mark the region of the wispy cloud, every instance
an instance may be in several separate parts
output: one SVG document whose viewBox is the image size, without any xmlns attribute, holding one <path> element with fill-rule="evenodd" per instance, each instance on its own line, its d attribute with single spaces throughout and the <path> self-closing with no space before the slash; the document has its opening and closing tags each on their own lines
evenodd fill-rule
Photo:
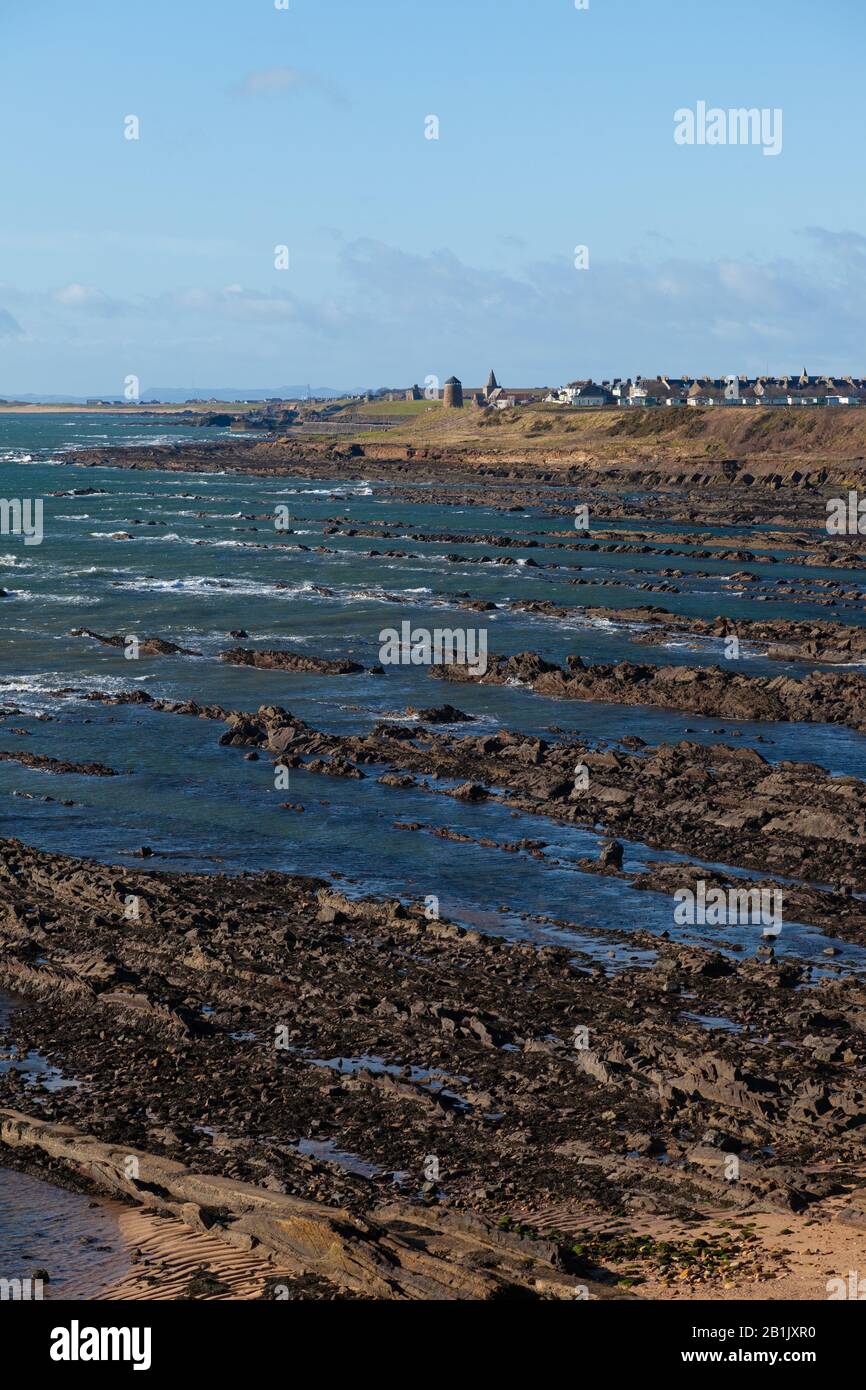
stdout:
<svg viewBox="0 0 866 1390">
<path fill-rule="evenodd" d="M 367 238 L 341 242 L 332 283 L 326 292 L 314 293 L 290 272 L 278 287 L 199 283 L 122 302 L 96 287 L 73 283 L 42 294 L 0 286 L 0 365 L 15 383 L 31 359 L 32 389 L 51 389 L 54 383 L 36 375 L 46 354 L 64 366 L 67 382 L 87 367 L 90 381 L 108 380 L 120 360 L 129 371 L 186 381 L 191 360 L 210 375 L 239 379 L 239 370 L 271 380 L 275 361 L 303 380 L 310 374 L 342 384 L 398 384 L 430 374 L 487 375 L 492 357 L 506 384 L 554 384 L 578 375 L 703 371 L 716 373 L 796 369 L 865 371 L 861 326 L 866 316 L 866 237 L 813 227 L 800 257 L 704 259 L 666 255 L 611 262 L 593 254 L 589 271 L 574 270 L 569 250 L 510 271 L 465 261 L 448 248 L 422 254 Z"/>
<path fill-rule="evenodd" d="M 820 249 L 834 255 L 847 258 L 853 255 L 859 258 L 866 256 L 866 236 L 853 230 L 833 231 L 817 225 L 813 225 L 804 229 L 804 234 Z"/>
<path fill-rule="evenodd" d="M 211 319 L 279 326 L 295 325 L 315 333 L 328 333 L 342 329 L 346 323 L 348 310 L 336 311 L 326 304 L 322 305 L 290 291 L 248 289 L 238 283 L 219 289 L 192 287 L 175 292 L 151 306 L 154 311 L 166 310 L 176 317 L 192 315 Z"/>
<path fill-rule="evenodd" d="M 22 330 L 18 322 L 7 310 L 0 308 L 0 337 L 14 337 L 21 336 Z"/>
<path fill-rule="evenodd" d="M 350 103 L 345 94 L 335 83 L 320 75 L 306 70 L 285 66 L 276 66 L 248 73 L 235 89 L 238 95 L 249 98 L 275 97 L 311 93 L 321 96 L 335 105 L 346 106 Z"/>
<path fill-rule="evenodd" d="M 108 316 L 116 316 L 126 311 L 128 307 L 118 302 L 96 287 L 73 282 L 51 292 L 51 297 L 58 304 L 66 308 L 82 310 Z"/>
</svg>

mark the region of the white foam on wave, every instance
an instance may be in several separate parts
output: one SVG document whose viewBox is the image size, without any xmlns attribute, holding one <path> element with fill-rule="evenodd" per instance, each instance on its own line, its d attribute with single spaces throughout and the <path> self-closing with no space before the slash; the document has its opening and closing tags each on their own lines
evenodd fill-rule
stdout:
<svg viewBox="0 0 866 1390">
<path fill-rule="evenodd" d="M 41 603 L 85 607 L 99 606 L 103 601 L 100 597 L 77 594 L 57 594 L 37 592 L 24 589 L 12 589 L 7 592 L 6 603 L 10 599 L 17 599 L 23 601 L 35 601 Z"/>
<path fill-rule="evenodd" d="M 329 487 L 317 487 L 311 488 L 297 487 L 275 490 L 274 495 L 279 496 L 322 496 L 333 497 L 341 499 L 356 496 L 373 496 L 373 489 L 367 481 L 363 480 L 351 487 L 344 484 L 337 483 Z"/>
<path fill-rule="evenodd" d="M 294 598 L 301 594 L 311 593 L 313 586 L 310 580 L 280 588 L 274 583 L 243 579 L 228 579 L 194 575 L 172 579 L 161 579 L 138 576 L 118 583 L 115 587 L 124 590 L 160 593 L 184 593 L 208 597 L 261 596 Z"/>
<path fill-rule="evenodd" d="M 186 543 L 208 548 L 232 548 L 258 550 L 263 550 L 273 548 L 262 542 L 251 542 L 228 539 L 223 540 L 195 539 L 190 538 Z"/>
<path fill-rule="evenodd" d="M 40 712 L 50 708 L 59 701 L 65 703 L 79 701 L 84 693 L 94 690 L 104 691 L 111 694 L 124 692 L 129 687 L 125 678 L 103 674 L 82 674 L 77 672 L 71 679 L 69 672 L 46 672 L 44 673 L 0 677 L 0 702 L 12 697 L 25 708 Z"/>
<path fill-rule="evenodd" d="M 176 533 L 172 532 L 156 535 L 138 533 L 131 535 L 132 540 L 140 543 L 149 543 L 169 541 L 179 541 L 183 539 Z M 95 538 L 113 540 L 119 536 L 119 531 L 109 532 L 94 531 L 89 533 L 90 537 Z M 118 527 L 123 527 L 124 523 L 120 522 Z"/>
<path fill-rule="evenodd" d="M 301 635 L 282 632 L 261 632 L 257 630 L 250 634 L 250 639 L 257 642 L 266 641 L 278 641 L 306 645 L 311 642 L 324 640 L 329 634 L 317 634 Z M 225 641 L 225 634 L 219 633 L 212 640 L 218 640 L 224 647 Z"/>
<path fill-rule="evenodd" d="M 224 519 L 228 520 L 243 519 L 244 513 L 240 511 L 225 513 L 219 513 L 209 512 L 202 516 L 197 511 L 190 509 L 173 512 L 163 512 L 163 515 L 169 516 L 173 515 L 200 520 L 217 520 Z"/>
<path fill-rule="evenodd" d="M 78 594 L 40 594 L 34 596 L 42 602 L 73 606 L 88 607 L 99 606 L 103 601 L 101 597 Z"/>
<path fill-rule="evenodd" d="M 397 601 L 418 597 L 428 596 L 432 594 L 432 590 L 427 587 L 405 588 L 401 590 L 399 594 L 394 594 L 383 588 L 375 586 L 367 587 L 343 589 L 338 588 L 333 590 L 331 597 L 336 600 L 347 603 L 362 600 L 392 604 Z"/>
</svg>

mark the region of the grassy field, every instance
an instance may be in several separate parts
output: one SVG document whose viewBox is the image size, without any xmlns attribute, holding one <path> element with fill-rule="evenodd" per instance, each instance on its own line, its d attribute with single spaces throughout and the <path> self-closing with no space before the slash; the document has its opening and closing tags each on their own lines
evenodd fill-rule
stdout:
<svg viewBox="0 0 866 1390">
<path fill-rule="evenodd" d="M 394 418 L 396 422 L 406 419 L 412 419 L 429 413 L 442 412 L 442 400 L 424 400 L 418 401 L 371 402 L 352 409 L 352 415 L 380 418 Z"/>
<path fill-rule="evenodd" d="M 668 461 L 777 459 L 788 464 L 849 460 L 862 465 L 866 460 L 866 409 L 776 408 L 769 409 L 667 408 L 582 412 L 566 407 L 543 405 L 499 411 L 480 411 L 470 405 L 455 411 L 423 411 L 395 422 L 394 427 L 376 432 L 359 432 L 356 440 L 416 449 L 465 450 L 501 458 L 538 457 L 581 462 L 617 460 Z"/>
</svg>

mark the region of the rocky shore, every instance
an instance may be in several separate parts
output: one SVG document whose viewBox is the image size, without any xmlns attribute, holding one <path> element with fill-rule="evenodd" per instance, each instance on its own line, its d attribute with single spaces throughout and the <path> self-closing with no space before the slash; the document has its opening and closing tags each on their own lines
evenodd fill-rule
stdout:
<svg viewBox="0 0 866 1390">
<path fill-rule="evenodd" d="M 866 676 L 856 673 L 814 672 L 804 678 L 747 676 L 712 667 L 667 666 L 660 667 L 630 663 L 585 665 L 579 656 L 570 657 L 564 669 L 532 652 L 506 657 L 491 657 L 485 675 L 476 675 L 467 667 L 455 665 L 431 667 L 431 676 L 456 683 L 503 684 L 520 681 L 539 694 L 556 698 L 630 705 L 647 705 L 730 719 L 790 721 L 808 723 L 838 723 L 866 732 Z"/>
<path fill-rule="evenodd" d="M 658 610 L 626 610 L 621 612 L 601 610 L 607 620 L 628 619 L 634 621 L 646 621 L 654 626 L 653 632 L 638 634 L 634 640 L 650 643 L 682 637 L 723 640 L 734 635 L 757 652 L 777 660 L 839 665 L 866 663 L 866 629 L 817 620 L 812 622 L 739 620 L 723 618 L 714 621 L 676 617 Z"/>
<path fill-rule="evenodd" d="M 750 651 L 781 661 L 842 665 L 866 663 L 866 627 L 857 627 L 829 621 L 761 620 L 727 618 L 705 619 L 674 614 L 661 607 L 638 606 L 620 609 L 595 607 L 567 608 L 543 601 L 522 600 L 511 605 L 513 611 L 524 611 L 553 618 L 580 618 L 622 625 L 632 629 L 637 625 L 646 629 L 629 633 L 632 641 L 649 645 L 666 644 L 675 639 L 693 638 L 695 650 L 710 640 L 718 642 L 733 636 L 748 644 Z"/>
<path fill-rule="evenodd" d="M 776 1210 L 820 1224 L 830 1211 L 856 1229 L 864 1226 L 860 1128 L 866 1095 L 866 985 L 851 975 L 814 978 L 767 955 L 740 961 L 720 952 L 631 937 L 633 948 L 651 946 L 654 959 L 607 975 L 569 948 L 506 943 L 392 901 L 351 899 L 324 883 L 272 874 L 235 878 L 150 874 L 43 854 L 8 840 L 0 846 L 0 985 L 29 1002 L 11 1024 L 11 1041 L 44 1051 L 76 1085 L 50 1091 L 6 1074 L 0 1116 L 0 1143 L 13 1159 L 123 1195 L 344 1292 L 386 1298 L 621 1295 L 650 1278 L 712 1286 L 749 1258 L 748 1214 Z M 727 1213 L 725 1238 L 699 1244 L 622 1241 L 622 1229 L 664 1217 L 696 1223 L 708 1208 Z M 564 1207 L 583 1212 L 588 1235 L 551 1231 L 551 1213 Z"/>
<path fill-rule="evenodd" d="M 866 912 L 853 894 L 866 892 L 866 860 L 862 846 L 866 823 L 866 785 L 859 778 L 832 776 L 814 763 L 771 763 L 754 748 L 692 742 L 648 747 L 631 735 L 617 748 L 600 749 L 582 740 L 537 737 L 506 730 L 478 735 L 446 731 L 472 722 L 463 711 L 449 704 L 407 712 L 415 722 L 379 723 L 367 735 L 340 735 L 313 728 L 280 706 L 262 706 L 256 713 L 156 698 L 142 688 L 126 693 L 87 691 L 84 700 L 109 705 L 138 705 L 156 715 L 172 714 L 218 722 L 226 726 L 218 741 L 223 747 L 252 750 L 291 770 L 364 781 L 372 768 L 383 786 L 478 802 L 490 800 L 520 812 L 589 827 L 603 827 L 609 834 L 721 863 L 807 880 L 816 854 L 820 855 L 822 891 L 799 889 L 797 920 L 813 923 L 844 939 L 866 942 Z"/>
<path fill-rule="evenodd" d="M 864 444 L 862 423 L 853 412 L 823 412 L 818 420 L 812 411 L 776 410 L 751 412 L 689 411 L 595 412 L 567 421 L 567 429 L 555 434 L 542 412 L 521 412 L 509 419 L 464 413 L 461 419 L 436 418 L 425 433 L 425 425 L 390 429 L 371 438 L 360 419 L 348 430 L 325 429 L 318 437 L 290 429 L 267 437 L 143 447 L 127 450 L 100 448 L 79 451 L 78 461 L 86 465 L 209 472 L 227 467 L 264 473 L 292 470 L 313 477 L 336 476 L 364 467 L 366 477 L 393 477 L 402 470 L 416 474 L 428 470 L 534 479 L 548 475 L 591 486 L 602 480 L 619 491 L 717 488 L 739 496 L 792 489 L 808 495 L 826 486 L 844 486 L 863 474 Z"/>
<path fill-rule="evenodd" d="M 157 541 L 123 547 L 99 628 L 63 629 L 63 674 L 38 684 L 44 730 L 10 697 L 0 711 L 2 763 L 22 772 L 10 795 L 48 803 L 32 775 L 108 778 L 50 806 L 52 835 L 82 826 L 92 801 L 145 784 L 176 716 L 205 722 L 175 746 L 208 761 L 215 814 L 227 817 L 236 777 L 254 821 L 260 804 L 277 828 L 319 835 L 343 793 L 353 808 L 365 791 L 390 840 L 417 850 L 412 888 L 401 899 L 370 894 L 371 865 L 344 879 L 323 849 L 314 875 L 147 872 L 141 838 L 110 852 L 125 866 L 35 848 L 20 839 L 0 840 L 0 988 L 16 1001 L 1 1035 L 0 1162 L 123 1201 L 145 1226 L 158 1215 L 225 1252 L 227 1289 L 272 1298 L 271 1268 L 292 1299 L 421 1299 L 746 1297 L 780 1279 L 791 1297 L 818 1298 L 866 1227 L 862 1132 L 866 1106 L 866 782 L 821 766 L 801 730 L 785 730 L 788 758 L 775 757 L 773 724 L 820 726 L 846 750 L 866 728 L 866 674 L 850 669 L 866 661 L 858 541 L 827 536 L 824 504 L 852 461 L 667 457 L 650 443 L 616 461 L 350 440 L 285 439 L 75 452 L 74 465 L 260 478 L 256 500 L 218 501 L 192 478 L 172 484 L 174 521 L 147 516 L 148 480 L 135 480 L 133 512 L 112 505 L 110 526 L 86 538 Z M 370 630 L 396 606 L 477 615 L 501 644 L 483 672 L 446 664 L 388 698 L 388 672 L 370 662 Z M 152 604 L 177 583 L 219 603 L 218 616 L 148 607 L 136 651 L 150 659 L 140 685 L 125 669 L 124 586 L 133 582 Z M 673 911 L 681 893 L 779 900 L 779 931 L 714 921 L 683 930 Z M 500 926 L 497 869 L 574 875 L 574 910 L 525 904 Z M 488 907 L 452 921 L 439 909 L 435 854 L 470 854 L 484 876 Z M 269 619 L 232 608 L 232 580 L 198 562 L 190 575 L 157 542 L 220 545 Z M 701 732 L 624 733 L 615 712 L 627 706 L 763 725 Z M 269 480 L 316 480 L 298 530 L 274 530 Z M 302 592 L 324 616 L 328 655 L 316 655 L 317 633 L 295 634 L 269 598 Z M 734 638 L 753 656 L 797 665 L 760 674 L 716 649 Z M 646 648 L 646 660 L 592 661 L 619 635 Z M 372 604 L 356 646 L 344 602 Z M 673 642 L 701 654 L 674 666 L 654 648 Z M 617 919 L 617 893 L 653 912 Z M 321 797 L 284 791 L 296 771 Z M 596 887 L 608 916 L 581 914 Z M 578 503 L 592 511 L 588 533 L 572 525 Z M 17 1060 L 44 1057 L 48 1069 L 28 1076 Z M 373 479 L 376 508 L 359 502 Z M 104 496 L 83 486 L 57 496 Z"/>
</svg>

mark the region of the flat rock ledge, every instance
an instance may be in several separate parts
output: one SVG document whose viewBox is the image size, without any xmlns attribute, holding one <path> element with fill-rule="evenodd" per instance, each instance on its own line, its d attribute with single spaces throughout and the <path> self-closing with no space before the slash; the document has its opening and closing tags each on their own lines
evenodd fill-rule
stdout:
<svg viewBox="0 0 866 1390">
<path fill-rule="evenodd" d="M 556 1244 L 505 1232 L 479 1217 L 397 1202 L 382 1205 L 363 1220 L 343 1209 L 261 1189 L 255 1185 L 194 1171 L 174 1160 L 101 1142 L 69 1126 L 42 1121 L 11 1109 L 0 1109 L 0 1155 L 4 1146 L 65 1165 L 90 1185 L 180 1219 L 193 1230 L 206 1231 L 232 1247 L 268 1258 L 284 1270 L 323 1277 L 342 1290 L 376 1299 L 489 1301 L 502 1298 L 575 1299 L 611 1296 L 612 1290 L 580 1280 L 562 1270 Z"/>
</svg>

